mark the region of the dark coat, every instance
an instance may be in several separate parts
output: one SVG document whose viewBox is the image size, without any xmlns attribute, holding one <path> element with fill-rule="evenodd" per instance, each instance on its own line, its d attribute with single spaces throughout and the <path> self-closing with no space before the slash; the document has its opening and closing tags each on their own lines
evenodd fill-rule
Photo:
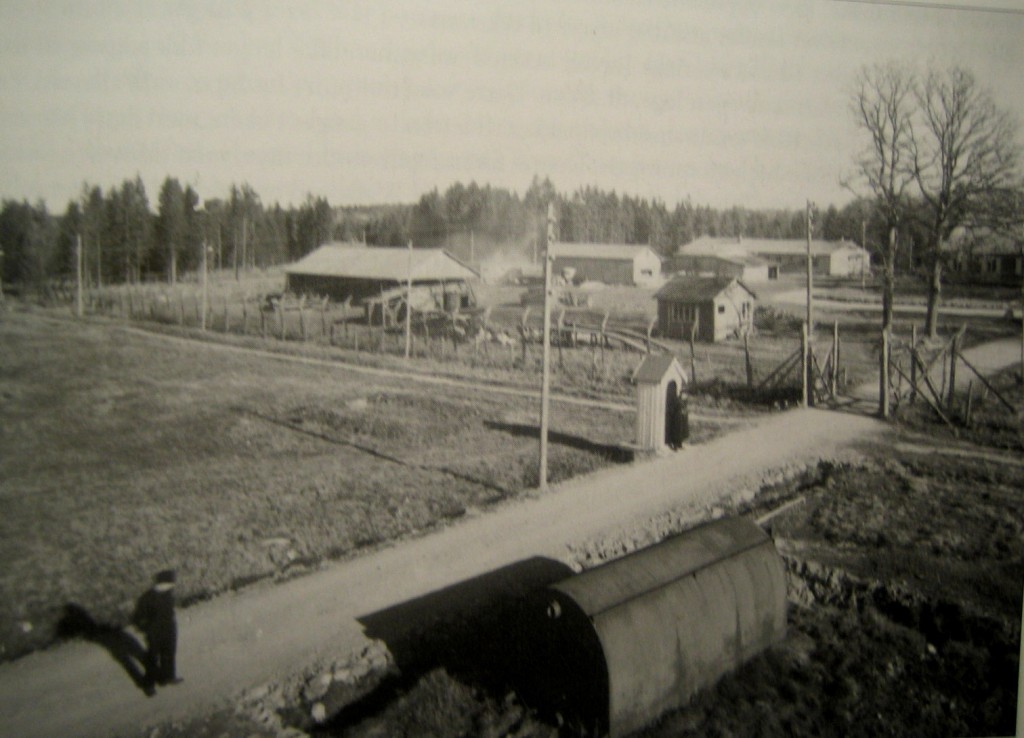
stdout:
<svg viewBox="0 0 1024 738">
<path fill-rule="evenodd" d="M 160 640 L 175 635 L 177 630 L 175 612 L 173 591 L 160 591 L 153 587 L 144 593 L 138 600 L 131 621 L 150 639 Z"/>
</svg>

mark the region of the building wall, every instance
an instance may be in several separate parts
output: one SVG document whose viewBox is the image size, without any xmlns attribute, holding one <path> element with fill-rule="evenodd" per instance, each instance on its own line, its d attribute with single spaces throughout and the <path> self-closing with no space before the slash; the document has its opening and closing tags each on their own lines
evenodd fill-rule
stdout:
<svg viewBox="0 0 1024 738">
<path fill-rule="evenodd" d="M 397 282 L 316 275 L 294 274 L 286 274 L 286 291 L 296 294 L 305 294 L 328 297 L 334 301 L 341 302 L 350 296 L 354 305 L 367 298 L 379 295 L 384 290 L 398 286 Z"/>
<path fill-rule="evenodd" d="M 742 290 L 735 290 L 730 299 L 724 295 L 715 300 L 714 333 L 714 341 L 721 341 L 751 328 L 753 324 L 753 301 L 749 294 Z"/>
<path fill-rule="evenodd" d="M 644 449 L 657 450 L 665 446 L 664 440 L 665 430 L 664 418 L 665 410 L 665 391 L 661 384 L 639 384 L 637 388 L 636 441 L 638 446 Z"/>
<path fill-rule="evenodd" d="M 1022 277 L 1022 264 L 1020 255 L 1006 254 L 973 254 L 960 260 L 951 275 L 960 281 L 981 284 L 987 284 L 1014 285 L 1019 284 Z"/>
<path fill-rule="evenodd" d="M 633 261 L 633 268 L 632 283 L 639 285 L 651 284 L 658 281 L 661 273 L 662 263 L 660 258 L 654 253 L 648 250 L 643 250 Z"/>
<path fill-rule="evenodd" d="M 780 273 L 806 273 L 806 254 L 776 254 L 768 252 L 758 252 L 756 255 L 774 264 L 778 265 Z M 813 255 L 812 260 L 812 271 L 815 275 L 829 276 L 831 268 L 831 260 L 830 255 Z"/>
<path fill-rule="evenodd" d="M 715 309 L 713 301 L 709 300 L 699 304 L 681 302 L 663 299 L 658 299 L 658 324 L 661 335 L 682 340 L 689 340 L 695 322 L 697 322 L 697 329 L 696 340 L 704 342 L 713 342 L 715 338 Z"/>
<path fill-rule="evenodd" d="M 672 271 L 684 271 L 691 274 L 712 274 L 716 276 L 735 278 L 744 278 L 744 265 L 728 261 L 713 256 L 680 254 L 673 257 L 669 263 Z"/>
<path fill-rule="evenodd" d="M 608 284 L 621 284 L 630 285 L 634 283 L 634 261 L 630 259 L 616 259 L 564 256 L 556 256 L 553 262 L 552 269 L 555 274 L 560 274 L 563 268 L 570 267 L 576 270 L 574 280 L 578 282 L 587 281 L 596 281 Z"/>
<path fill-rule="evenodd" d="M 867 272 L 869 267 L 867 254 L 858 251 L 843 249 L 839 249 L 831 255 L 828 274 L 831 276 L 858 276 L 863 272 Z"/>
<path fill-rule="evenodd" d="M 334 301 L 341 302 L 350 297 L 354 306 L 370 298 L 379 297 L 383 291 L 405 286 L 405 282 L 296 274 L 286 274 L 286 292 L 300 295 L 305 294 L 329 298 Z M 414 280 L 414 286 L 422 287 L 431 286 L 443 291 L 458 296 L 453 298 L 445 297 L 445 309 L 454 309 L 457 303 L 460 307 L 470 307 L 472 302 L 472 292 L 464 280 L 455 280 L 444 282 L 433 280 Z"/>
</svg>

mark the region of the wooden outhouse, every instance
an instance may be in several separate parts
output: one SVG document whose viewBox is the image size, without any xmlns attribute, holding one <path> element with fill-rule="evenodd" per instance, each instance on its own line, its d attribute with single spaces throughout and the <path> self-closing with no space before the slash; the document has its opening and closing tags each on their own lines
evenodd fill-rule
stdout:
<svg viewBox="0 0 1024 738">
<path fill-rule="evenodd" d="M 642 450 L 659 452 L 670 444 L 674 415 L 678 410 L 682 389 L 688 382 L 688 377 L 674 354 L 663 353 L 647 356 L 634 373 L 633 380 L 636 385 L 637 405 L 636 445 Z"/>
</svg>

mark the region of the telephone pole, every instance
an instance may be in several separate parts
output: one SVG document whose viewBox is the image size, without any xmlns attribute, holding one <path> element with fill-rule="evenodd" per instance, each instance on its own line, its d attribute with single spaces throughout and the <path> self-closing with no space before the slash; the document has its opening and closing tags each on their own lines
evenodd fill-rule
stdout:
<svg viewBox="0 0 1024 738">
<path fill-rule="evenodd" d="M 813 261 L 811 247 L 813 224 L 813 210 L 814 206 L 812 202 L 808 200 L 806 204 L 806 319 L 809 335 L 813 334 L 813 297 L 812 293 L 813 283 Z"/>
<path fill-rule="evenodd" d="M 76 234 L 75 259 L 76 257 L 76 315 L 79 319 L 83 317 L 83 275 L 82 271 L 83 263 L 83 254 L 82 239 L 80 234 Z"/>
<path fill-rule="evenodd" d="M 553 202 L 548 204 L 547 217 L 547 236 L 544 257 L 544 305 L 542 347 L 542 377 L 541 400 L 539 478 L 538 486 L 542 490 L 547 490 L 548 442 L 550 380 L 550 353 L 552 274 L 553 247 L 555 240 L 555 225 L 554 206 Z"/>
<path fill-rule="evenodd" d="M 406 316 L 405 335 L 405 359 L 409 360 L 411 352 L 411 318 L 412 306 L 411 302 L 412 288 L 412 255 L 413 243 L 411 238 L 408 243 L 407 268 Z"/>
<path fill-rule="evenodd" d="M 806 323 L 804 357 L 804 405 L 814 405 L 813 358 L 813 293 L 813 261 L 811 247 L 813 224 L 813 214 L 814 204 L 808 199 L 806 205 Z"/>
</svg>

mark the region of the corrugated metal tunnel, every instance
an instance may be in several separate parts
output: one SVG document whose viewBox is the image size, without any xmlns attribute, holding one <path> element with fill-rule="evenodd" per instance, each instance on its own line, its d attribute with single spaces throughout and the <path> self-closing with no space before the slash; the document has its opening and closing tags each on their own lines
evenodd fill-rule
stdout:
<svg viewBox="0 0 1024 738">
<path fill-rule="evenodd" d="M 547 703 L 588 731 L 621 736 L 643 727 L 665 712 L 685 705 L 695 693 L 784 637 L 786 625 L 786 583 L 783 563 L 770 537 L 750 519 L 734 518 L 709 523 L 627 556 L 563 580 L 544 590 L 534 603 L 537 643 L 544 668 L 536 686 Z"/>
</svg>

